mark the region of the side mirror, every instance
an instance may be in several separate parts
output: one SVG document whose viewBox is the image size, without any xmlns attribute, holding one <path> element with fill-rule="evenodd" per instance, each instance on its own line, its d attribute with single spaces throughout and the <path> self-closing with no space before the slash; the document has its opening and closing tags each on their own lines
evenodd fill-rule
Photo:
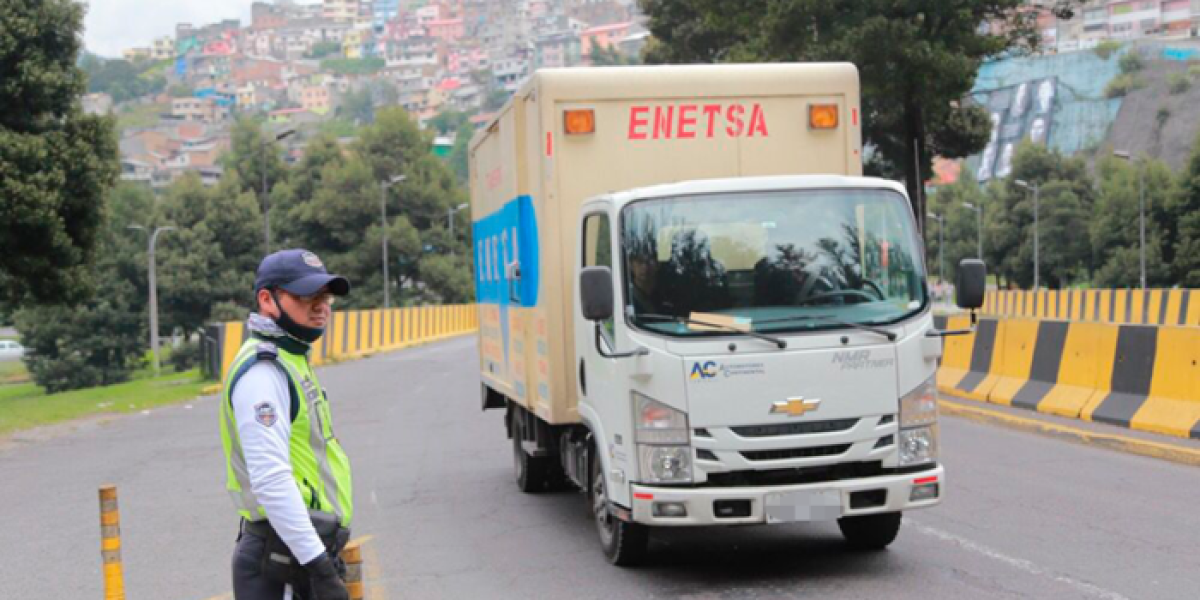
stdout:
<svg viewBox="0 0 1200 600">
<path fill-rule="evenodd" d="M 604 321 L 609 319 L 613 316 L 614 306 L 614 292 L 611 269 L 607 266 L 585 267 L 580 274 L 580 299 L 584 318 L 590 321 Z"/>
<path fill-rule="evenodd" d="M 956 286 L 956 302 L 958 307 L 969 310 L 976 310 L 983 306 L 986 288 L 986 264 L 980 259 L 963 259 L 960 263 L 958 268 Z"/>
</svg>

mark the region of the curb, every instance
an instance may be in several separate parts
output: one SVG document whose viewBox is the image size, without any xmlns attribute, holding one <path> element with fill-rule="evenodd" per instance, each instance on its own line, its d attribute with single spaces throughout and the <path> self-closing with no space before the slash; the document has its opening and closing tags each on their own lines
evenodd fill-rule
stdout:
<svg viewBox="0 0 1200 600">
<path fill-rule="evenodd" d="M 1200 450 L 1154 441 L 1113 434 L 1101 433 L 1040 420 L 1013 415 L 942 398 L 938 401 L 941 414 L 959 417 L 982 423 L 1003 426 L 1011 429 L 1035 433 L 1086 445 L 1097 446 L 1126 453 L 1161 459 L 1181 464 L 1200 467 Z"/>
</svg>

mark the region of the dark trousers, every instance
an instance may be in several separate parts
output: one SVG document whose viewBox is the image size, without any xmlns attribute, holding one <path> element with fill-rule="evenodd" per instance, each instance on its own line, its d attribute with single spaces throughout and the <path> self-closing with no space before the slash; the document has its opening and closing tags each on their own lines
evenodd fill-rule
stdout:
<svg viewBox="0 0 1200 600">
<path fill-rule="evenodd" d="M 238 539 L 232 561 L 233 592 L 235 600 L 282 600 L 285 596 L 285 582 L 266 576 L 263 571 L 264 555 L 266 548 L 266 540 L 252 533 L 243 531 Z M 302 583 L 293 589 L 293 600 L 304 600 L 309 597 L 307 586 Z"/>
</svg>

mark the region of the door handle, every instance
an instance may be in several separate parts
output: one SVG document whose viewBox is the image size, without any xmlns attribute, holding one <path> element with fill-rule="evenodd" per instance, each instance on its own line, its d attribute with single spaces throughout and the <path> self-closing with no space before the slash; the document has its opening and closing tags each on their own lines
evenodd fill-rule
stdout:
<svg viewBox="0 0 1200 600">
<path fill-rule="evenodd" d="M 579 370 L 579 375 L 580 387 L 583 394 L 585 397 L 587 394 L 586 371 L 585 367 L 585 363 L 584 359 L 580 359 Z"/>
</svg>

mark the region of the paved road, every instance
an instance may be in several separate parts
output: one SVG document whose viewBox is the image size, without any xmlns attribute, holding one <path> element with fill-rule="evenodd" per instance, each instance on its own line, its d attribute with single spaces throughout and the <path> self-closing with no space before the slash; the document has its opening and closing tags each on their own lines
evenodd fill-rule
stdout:
<svg viewBox="0 0 1200 600">
<path fill-rule="evenodd" d="M 370 534 L 371 598 L 402 598 L 856 598 L 1195 598 L 1200 591 L 1200 470 L 946 417 L 942 426 L 950 495 L 939 509 L 908 514 L 899 540 L 886 552 L 863 555 L 846 552 L 834 525 L 671 531 L 654 537 L 651 566 L 624 571 L 604 563 L 581 494 L 563 493 L 534 496 L 519 494 L 511 480 L 510 455 L 498 412 L 479 413 L 473 340 L 465 338 L 325 368 L 319 374 L 333 395 L 338 431 L 354 462 L 359 512 L 355 535 Z M 6 518 L 0 545 L 0 599 L 96 598 L 101 595 L 96 488 L 107 481 L 120 486 L 129 598 L 203 600 L 228 593 L 228 563 L 236 521 L 223 487 L 215 399 L 189 405 L 84 425 L 64 433 L 6 445 L 0 452 Z"/>
</svg>

